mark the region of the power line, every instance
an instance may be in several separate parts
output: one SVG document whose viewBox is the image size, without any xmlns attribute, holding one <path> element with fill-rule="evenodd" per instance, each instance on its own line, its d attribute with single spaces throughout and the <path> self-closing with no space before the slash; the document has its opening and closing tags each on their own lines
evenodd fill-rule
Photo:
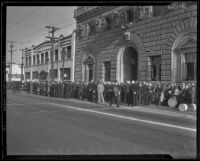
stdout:
<svg viewBox="0 0 200 161">
<path fill-rule="evenodd" d="M 21 49 L 22 53 L 22 57 L 21 70 L 21 83 L 23 79 L 23 65 L 24 65 L 23 61 L 24 57 L 23 54 L 25 50 L 26 49 Z"/>
<path fill-rule="evenodd" d="M 24 26 L 20 24 L 15 24 L 15 22 L 6 22 L 8 23 L 16 25 L 27 29 L 28 28 L 34 30 L 39 30 L 37 29 L 42 30 L 38 28 L 28 27 Z M 8 29 L 6 30 L 8 30 L 12 29 L 10 28 Z"/>
<path fill-rule="evenodd" d="M 54 35 L 55 32 L 60 29 L 60 28 L 53 26 L 46 26 L 47 29 L 49 29 L 49 33 L 53 34 L 52 35 L 51 37 L 49 36 L 46 37 L 49 38 L 51 42 L 52 46 L 51 57 L 51 73 L 50 71 L 51 77 L 51 81 L 53 81 L 54 77 L 54 59 L 53 61 L 54 53 L 54 40 L 59 38 L 55 38 Z M 57 73 L 57 78 L 58 76 L 58 71 Z"/>
<path fill-rule="evenodd" d="M 26 35 L 25 35 L 22 37 L 21 38 L 25 37 L 29 37 L 29 35 L 30 35 L 37 36 L 33 34 L 38 33 L 39 33 L 43 31 L 45 29 L 41 29 L 35 32 L 30 33 Z M 62 29 L 67 26 L 69 26 L 77 23 L 72 23 L 70 24 L 65 25 L 59 28 Z M 46 35 L 47 34 L 43 34 L 39 37 Z M 29 39 L 28 41 L 32 40 L 36 40 L 32 38 L 33 39 Z M 67 21 L 67 23 L 68 23 L 68 22 Z M 49 32 L 48 31 L 48 33 L 49 33 Z M 32 37 L 33 36 L 31 36 L 31 37 Z"/>
<path fill-rule="evenodd" d="M 31 12 L 27 14 L 23 17 L 14 23 L 15 25 L 19 23 L 34 13 L 42 7 L 39 7 L 35 9 Z M 9 30 L 14 27 L 16 26 L 13 26 L 8 29 Z"/>
</svg>

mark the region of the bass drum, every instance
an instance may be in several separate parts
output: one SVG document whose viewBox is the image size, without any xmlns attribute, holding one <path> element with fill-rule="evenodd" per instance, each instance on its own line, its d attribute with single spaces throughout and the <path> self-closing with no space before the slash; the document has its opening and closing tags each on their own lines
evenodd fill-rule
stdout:
<svg viewBox="0 0 200 161">
<path fill-rule="evenodd" d="M 168 99 L 168 106 L 172 108 L 176 107 L 177 103 L 177 100 L 175 96 L 171 97 Z"/>
<path fill-rule="evenodd" d="M 196 110 L 196 104 L 189 104 L 188 107 L 188 111 L 190 111 L 195 112 Z"/>
<path fill-rule="evenodd" d="M 187 104 L 180 104 L 178 108 L 180 111 L 187 111 L 188 109 L 188 108 Z"/>
</svg>

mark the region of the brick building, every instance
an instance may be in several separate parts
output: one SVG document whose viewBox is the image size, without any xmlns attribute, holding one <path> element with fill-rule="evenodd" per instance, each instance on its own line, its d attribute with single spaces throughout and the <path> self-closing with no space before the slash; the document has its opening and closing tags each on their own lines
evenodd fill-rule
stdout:
<svg viewBox="0 0 200 161">
<path fill-rule="evenodd" d="M 46 41 L 36 46 L 32 46 L 32 48 L 28 49 L 25 50 L 25 62 L 24 66 L 25 70 L 25 81 L 42 80 L 51 80 L 52 73 L 51 70 L 51 49 L 52 43 L 48 41 Z M 63 37 L 59 39 L 61 40 L 55 41 L 54 46 L 53 67 L 54 71 L 53 72 L 53 80 L 56 81 L 61 81 L 63 76 L 65 75 L 65 79 L 67 80 L 74 81 L 74 66 L 75 46 L 75 33 L 74 31 L 71 35 L 64 37 Z M 64 72 L 62 75 L 63 67 L 64 68 Z"/>
<path fill-rule="evenodd" d="M 194 2 L 173 2 L 172 4 L 160 6 L 79 6 L 74 12 L 74 17 L 77 22 L 76 34 L 75 77 L 75 81 L 86 81 L 95 80 L 112 81 L 117 80 L 121 82 L 129 80 L 143 80 L 167 82 L 196 81 L 197 29 L 197 4 Z"/>
</svg>

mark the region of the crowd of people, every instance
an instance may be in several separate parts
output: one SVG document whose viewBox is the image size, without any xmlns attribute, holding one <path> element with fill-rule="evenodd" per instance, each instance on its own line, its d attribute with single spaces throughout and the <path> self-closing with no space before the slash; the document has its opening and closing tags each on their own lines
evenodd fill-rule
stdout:
<svg viewBox="0 0 200 161">
<path fill-rule="evenodd" d="M 109 82 L 101 82 L 103 81 L 96 82 L 92 81 L 88 83 L 86 82 L 51 82 L 45 81 L 47 82 L 26 82 L 25 86 L 28 93 L 32 93 L 45 96 L 52 97 L 69 98 L 73 98 L 101 104 L 109 103 L 110 106 L 115 103 L 118 108 L 122 104 L 130 106 L 136 106 L 140 105 L 147 106 L 153 104 L 160 106 L 160 105 L 164 106 L 168 106 L 170 98 L 178 103 L 175 104 L 176 108 L 179 104 L 196 104 L 196 83 L 181 83 L 171 84 L 173 83 L 166 84 L 158 82 L 154 83 L 143 81 L 128 81 L 124 83 L 118 83 L 117 81 Z"/>
</svg>

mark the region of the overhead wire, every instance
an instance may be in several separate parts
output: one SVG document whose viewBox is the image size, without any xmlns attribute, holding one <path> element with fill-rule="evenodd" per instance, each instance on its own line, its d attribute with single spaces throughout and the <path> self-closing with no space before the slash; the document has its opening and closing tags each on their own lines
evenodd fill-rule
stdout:
<svg viewBox="0 0 200 161">
<path fill-rule="evenodd" d="M 39 7 L 35 9 L 34 10 L 27 14 L 23 17 L 15 22 L 14 25 L 16 25 L 31 15 L 41 8 L 42 7 Z M 8 30 L 9 30 L 14 27 L 16 26 L 13 26 L 7 29 Z"/>
<path fill-rule="evenodd" d="M 36 40 L 46 35 L 47 35 L 46 33 L 45 33 L 41 35 L 40 34 L 39 38 L 37 34 L 42 33 L 40 32 L 44 32 L 42 31 L 47 29 L 45 28 L 41 28 L 43 29 L 39 29 L 33 32 L 27 34 L 21 37 L 22 39 L 22 41 L 25 37 L 29 37 L 29 36 L 31 37 L 36 36 L 38 37 L 37 39 L 33 38 L 32 38 L 28 40 L 27 41 L 31 43 L 33 40 Z M 68 24 L 68 23 L 73 21 L 74 20 L 63 23 L 61 22 L 67 21 L 64 19 L 63 18 L 60 22 L 56 22 L 52 25 L 65 24 L 67 25 L 65 25 L 60 27 L 61 30 L 65 28 L 64 27 L 70 26 L 74 24 L 76 24 L 76 22 L 75 22 Z M 38 7 L 36 11 L 36 9 L 29 14 L 30 15 L 31 13 L 32 15 L 34 11 L 37 15 L 37 12 L 35 12 L 39 9 Z M 20 42 L 20 44 L 26 44 L 26 42 Z M 48 7 L 45 9 L 47 9 L 47 16 L 48 15 Z M 47 23 L 48 21 L 48 16 L 45 17 L 47 17 L 46 20 Z M 49 37 L 49 32 L 48 30 L 48 35 Z M 15 23 L 16 25 L 16 22 Z"/>
<path fill-rule="evenodd" d="M 16 25 L 24 28 L 28 28 L 34 30 L 39 30 L 37 29 L 41 30 L 39 28 L 29 27 L 24 26 L 20 24 L 15 24 Z M 15 23 L 13 22 L 8 21 L 10 22 L 8 22 L 7 20 L 7 23 L 13 24 Z"/>
</svg>

